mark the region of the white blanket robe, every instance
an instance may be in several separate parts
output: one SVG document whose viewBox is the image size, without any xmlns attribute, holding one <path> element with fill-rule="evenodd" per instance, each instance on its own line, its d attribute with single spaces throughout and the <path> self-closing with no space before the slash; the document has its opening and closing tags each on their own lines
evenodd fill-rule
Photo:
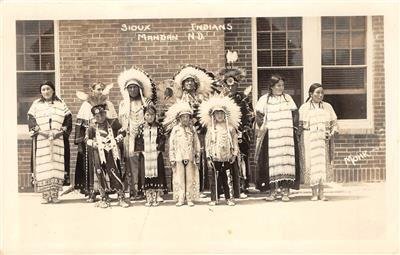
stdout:
<svg viewBox="0 0 400 255">
<path fill-rule="evenodd" d="M 268 94 L 261 97 L 256 104 L 255 110 L 264 114 L 264 121 L 261 129 L 268 129 L 268 141 L 269 171 L 270 183 L 284 180 L 295 181 L 295 154 L 293 132 L 293 122 L 292 111 L 296 110 L 297 108 L 295 103 L 290 95 L 286 94 L 279 96 L 270 96 L 268 100 Z"/>
<path fill-rule="evenodd" d="M 328 147 L 329 143 L 325 139 L 325 133 L 337 130 L 337 124 L 336 126 L 337 117 L 332 107 L 329 103 L 323 102 L 320 105 L 311 103 L 311 101 L 303 104 L 299 110 L 299 119 L 303 124 L 304 131 L 303 132 L 304 158 L 305 162 L 304 167 L 304 175 L 305 183 L 313 186 L 326 183 L 326 174 L 328 162 Z"/>
<path fill-rule="evenodd" d="M 35 174 L 37 189 L 38 192 L 47 191 L 55 187 L 59 188 L 61 191 L 64 178 L 64 144 L 63 135 L 51 141 L 45 136 L 38 133 L 36 146 L 35 165 Z M 63 101 L 54 101 L 54 103 L 43 102 L 39 100 L 34 101 L 28 112 L 28 114 L 33 116 L 36 120 L 36 122 L 39 127 L 39 132 L 47 133 L 50 131 L 50 127 L 49 123 L 51 118 L 51 129 L 55 132 L 60 132 L 65 116 L 72 114 Z"/>
</svg>

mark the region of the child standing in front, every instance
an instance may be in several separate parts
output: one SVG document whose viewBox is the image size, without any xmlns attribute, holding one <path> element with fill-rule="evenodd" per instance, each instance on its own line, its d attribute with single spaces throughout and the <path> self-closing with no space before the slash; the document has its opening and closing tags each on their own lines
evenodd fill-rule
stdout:
<svg viewBox="0 0 400 255">
<path fill-rule="evenodd" d="M 144 180 L 144 183 L 139 183 L 139 192 L 145 192 L 146 202 L 145 206 L 158 206 L 159 204 L 158 193 L 165 190 L 165 171 L 162 151 L 163 153 L 165 146 L 165 137 L 163 128 L 156 120 L 156 108 L 151 104 L 144 107 L 144 123 L 138 126 L 138 133 L 135 139 L 135 152 L 139 152 L 139 166 L 142 170 L 138 171 L 144 175 L 140 180 Z"/>
<path fill-rule="evenodd" d="M 239 154 L 237 131 L 240 121 L 241 114 L 239 106 L 234 101 L 228 97 L 222 97 L 218 95 L 214 95 L 200 105 L 200 121 L 207 129 L 205 140 L 206 140 L 206 152 L 209 168 L 212 169 L 213 175 L 211 178 L 211 200 L 210 205 L 216 205 L 219 197 L 218 191 L 223 190 L 227 204 L 231 206 L 235 205 L 233 198 L 233 180 L 232 176 L 233 168 L 233 164 Z"/>
<path fill-rule="evenodd" d="M 95 118 L 95 120 L 87 130 L 87 144 L 91 149 L 93 155 L 91 158 L 93 161 L 94 170 L 99 183 L 99 189 L 102 200 L 97 203 L 96 205 L 102 208 L 106 208 L 110 206 L 110 199 L 108 193 L 117 192 L 118 196 L 118 205 L 125 208 L 130 206 L 129 201 L 125 201 L 124 189 L 124 185 L 122 181 L 122 176 L 121 159 L 118 144 L 122 142 L 125 133 L 122 129 L 121 125 L 117 119 L 110 119 L 106 118 L 106 105 L 104 104 L 93 106 L 91 111 Z"/>
<path fill-rule="evenodd" d="M 174 199 L 177 201 L 176 206 L 183 206 L 186 200 L 188 206 L 194 206 L 194 201 L 199 197 L 199 173 L 198 166 L 200 159 L 200 142 L 195 128 L 191 120 L 193 112 L 188 102 L 179 101 L 171 106 L 166 113 L 165 123 L 174 123 L 170 136 L 169 149 L 169 154 L 173 175 L 173 187 Z"/>
</svg>

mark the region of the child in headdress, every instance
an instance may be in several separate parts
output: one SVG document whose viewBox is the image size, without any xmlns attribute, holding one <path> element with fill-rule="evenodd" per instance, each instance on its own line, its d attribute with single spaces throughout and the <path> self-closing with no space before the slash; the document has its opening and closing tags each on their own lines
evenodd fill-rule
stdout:
<svg viewBox="0 0 400 255">
<path fill-rule="evenodd" d="M 143 183 L 139 183 L 139 191 L 144 191 L 146 199 L 146 206 L 158 206 L 160 201 L 158 199 L 158 193 L 167 189 L 165 186 L 165 171 L 162 152 L 165 150 L 165 136 L 163 127 L 156 120 L 156 108 L 152 105 L 147 105 L 144 109 L 144 118 L 145 122 L 138 127 L 138 132 L 135 141 L 135 151 L 140 152 L 139 161 L 139 166 L 141 169 L 140 173 L 143 175 L 140 179 L 145 181 Z"/>
<path fill-rule="evenodd" d="M 170 134 L 169 149 L 169 156 L 173 173 L 173 187 L 174 199 L 177 201 L 176 206 L 182 206 L 186 201 L 189 206 L 194 206 L 194 201 L 199 197 L 199 174 L 198 165 L 200 161 L 200 142 L 195 128 L 191 120 L 193 112 L 188 102 L 180 101 L 171 106 L 166 113 L 165 123 L 175 123 Z"/>
<path fill-rule="evenodd" d="M 233 198 L 233 181 L 232 177 L 233 165 L 239 153 L 237 130 L 240 122 L 241 113 L 238 105 L 233 100 L 228 97 L 224 97 L 217 95 L 211 97 L 200 105 L 199 111 L 201 123 L 207 128 L 206 139 L 206 152 L 209 168 L 211 168 L 213 174 L 210 181 L 211 185 L 211 200 L 210 205 L 216 205 L 219 197 L 218 190 L 223 190 L 227 204 L 231 206 L 235 205 Z"/>
</svg>

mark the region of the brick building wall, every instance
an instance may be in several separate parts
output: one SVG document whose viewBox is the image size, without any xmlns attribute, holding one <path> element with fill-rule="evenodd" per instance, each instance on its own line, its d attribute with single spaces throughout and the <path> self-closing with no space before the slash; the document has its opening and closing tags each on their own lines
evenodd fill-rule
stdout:
<svg viewBox="0 0 400 255">
<path fill-rule="evenodd" d="M 336 148 L 334 162 L 334 180 L 338 182 L 365 181 L 374 181 L 385 180 L 386 173 L 385 154 L 385 90 L 384 67 L 384 33 L 383 16 L 373 16 L 372 21 L 373 47 L 372 66 L 373 92 L 373 114 L 374 130 L 373 134 L 359 135 L 340 135 L 335 140 L 335 144 Z M 349 162 L 351 156 L 355 162 Z M 349 159 L 345 160 L 346 156 Z M 372 93 L 370 90 L 368 93 Z"/>
<path fill-rule="evenodd" d="M 118 74 L 124 69 L 134 65 L 146 70 L 157 83 L 172 78 L 175 72 L 183 65 L 189 63 L 199 65 L 216 74 L 225 64 L 225 51 L 229 49 L 238 51 L 239 61 L 234 65 L 245 69 L 247 73 L 247 77 L 241 85 L 241 90 L 250 85 L 257 85 L 252 80 L 252 49 L 251 18 L 228 18 L 226 19 L 181 19 L 159 20 L 107 20 L 59 21 L 60 88 L 62 97 L 72 112 L 75 120 L 76 115 L 82 102 L 76 96 L 76 90 L 88 91 L 88 85 L 97 81 L 115 84 L 109 97 L 117 109 L 121 97 L 117 83 Z M 373 41 L 373 64 L 372 68 L 373 86 L 373 96 L 374 130 L 373 134 L 363 135 L 346 135 L 342 134 L 335 138 L 335 145 L 334 166 L 332 175 L 333 181 L 340 182 L 385 180 L 385 101 L 383 16 L 372 17 Z M 30 176 L 30 140 L 18 140 L 18 170 L 20 191 L 31 191 Z M 173 41 L 144 41 L 137 38 L 139 32 L 121 30 L 122 24 L 132 25 L 147 24 L 151 26 L 151 31 L 142 32 L 148 34 L 162 33 L 178 35 L 179 40 Z M 204 40 L 187 40 L 192 23 L 203 24 L 232 24 L 232 31 L 203 31 Z M 76 153 L 76 148 L 73 144 L 74 131 L 71 136 L 71 172 L 75 171 Z M 255 163 L 253 157 L 254 147 L 251 152 L 251 163 L 252 181 L 254 181 Z M 355 164 L 347 160 L 347 165 L 345 160 L 347 156 L 352 156 Z"/>
</svg>

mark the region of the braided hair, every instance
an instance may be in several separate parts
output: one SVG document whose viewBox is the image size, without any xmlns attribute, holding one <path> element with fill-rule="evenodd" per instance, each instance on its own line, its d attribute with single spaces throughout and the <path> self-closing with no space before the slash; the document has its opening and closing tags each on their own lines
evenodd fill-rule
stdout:
<svg viewBox="0 0 400 255">
<path fill-rule="evenodd" d="M 311 95 L 316 89 L 321 87 L 322 88 L 323 88 L 321 84 L 319 83 L 312 83 L 314 84 L 310 85 L 309 90 L 309 95 L 306 101 L 307 103 L 311 98 L 312 96 Z"/>
</svg>

